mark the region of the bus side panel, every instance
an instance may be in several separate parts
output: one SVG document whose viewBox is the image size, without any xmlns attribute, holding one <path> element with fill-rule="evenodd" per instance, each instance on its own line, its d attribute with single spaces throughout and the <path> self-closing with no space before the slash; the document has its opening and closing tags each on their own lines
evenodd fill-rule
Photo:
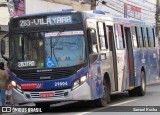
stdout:
<svg viewBox="0 0 160 115">
<path fill-rule="evenodd" d="M 124 62 L 123 63 L 124 63 L 124 67 L 123 67 L 123 80 L 122 80 L 122 91 L 123 91 L 129 88 L 129 71 L 128 71 L 128 60 L 127 60 L 127 51 L 126 50 L 124 51 Z M 120 61 L 121 61 L 121 60 Z M 122 63 L 122 62 L 121 62 Z"/>
<path fill-rule="evenodd" d="M 108 82 L 111 82 L 111 88 L 115 89 L 115 85 L 112 83 L 115 83 L 113 77 L 110 76 L 113 76 L 113 66 L 111 62 L 112 62 L 112 57 L 111 59 L 112 56 L 110 51 L 104 51 L 106 52 L 101 51 L 101 71 L 102 79 L 104 77 L 107 72 L 108 76 L 105 77 L 109 77 L 110 81 Z"/>
<path fill-rule="evenodd" d="M 141 63 L 142 65 L 141 60 L 141 53 L 140 49 L 134 49 L 133 51 L 134 55 L 134 59 L 135 73 L 134 71 L 135 79 L 135 86 L 139 86 L 140 84 L 140 78 L 141 66 L 142 68 Z"/>
<path fill-rule="evenodd" d="M 147 56 L 148 61 L 147 66 L 148 64 L 147 77 L 146 75 L 147 79 L 146 80 L 147 84 L 154 82 L 156 79 L 157 77 L 158 79 L 158 58 L 157 49 L 155 48 L 150 48 L 148 51 L 148 56 L 147 54 L 148 58 Z"/>
<path fill-rule="evenodd" d="M 91 98 L 92 100 L 97 99 L 101 97 L 102 97 L 102 92 L 103 94 L 102 87 L 102 76 L 104 75 L 101 75 L 101 71 L 102 67 L 101 69 L 100 55 L 97 50 L 100 50 L 96 48 L 96 46 L 92 46 L 93 50 L 94 53 L 90 54 L 89 59 L 89 82 L 90 80 L 89 84 L 91 88 Z M 95 30 L 97 34 L 97 23 L 95 19 L 87 19 L 86 22 L 86 28 L 91 28 Z M 98 40 L 98 35 L 96 36 L 97 38 L 97 42 Z M 97 43 L 97 46 L 99 45 L 98 41 Z"/>
<path fill-rule="evenodd" d="M 89 84 L 91 88 L 91 96 L 92 100 L 97 99 L 101 97 L 102 97 L 103 90 L 102 89 L 102 82 L 101 67 L 100 56 L 96 55 L 95 57 L 95 55 L 91 55 L 90 58 L 90 67 L 89 72 L 90 82 Z M 94 60 L 96 61 L 91 61 Z M 97 60 L 96 58 L 97 56 Z"/>
<path fill-rule="evenodd" d="M 146 83 L 148 84 L 154 82 L 155 80 L 158 76 L 158 55 L 156 51 L 156 48 L 154 49 L 149 48 L 145 49 L 142 48 L 141 50 L 140 48 L 135 50 L 134 49 L 134 54 L 135 64 L 134 62 L 135 68 L 135 86 L 140 86 L 140 82 L 141 82 L 140 76 L 142 68 L 144 68 L 144 70 L 146 77 Z"/>
</svg>

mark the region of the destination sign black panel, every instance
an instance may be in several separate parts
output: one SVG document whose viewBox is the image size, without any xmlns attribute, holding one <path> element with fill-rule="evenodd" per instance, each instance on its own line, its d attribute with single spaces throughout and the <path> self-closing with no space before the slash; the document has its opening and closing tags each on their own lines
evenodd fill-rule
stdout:
<svg viewBox="0 0 160 115">
<path fill-rule="evenodd" d="M 28 18 L 26 17 L 22 19 L 14 20 L 12 27 L 22 27 L 20 28 L 26 27 L 30 27 L 43 26 L 47 26 L 58 25 L 73 24 L 80 23 L 80 17 L 77 15 L 71 15 L 67 14 L 69 15 L 54 15 L 39 17 L 30 17 Z"/>
</svg>

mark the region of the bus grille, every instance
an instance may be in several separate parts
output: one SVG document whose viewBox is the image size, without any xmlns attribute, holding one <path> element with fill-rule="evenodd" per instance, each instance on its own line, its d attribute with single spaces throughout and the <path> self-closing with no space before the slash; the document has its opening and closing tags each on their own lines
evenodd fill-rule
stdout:
<svg viewBox="0 0 160 115">
<path fill-rule="evenodd" d="M 43 72 L 37 73 L 39 72 L 29 73 L 23 73 L 20 75 L 18 75 L 19 78 L 25 80 L 48 80 L 55 79 L 66 78 L 74 74 L 73 72 L 67 71 L 54 71 L 50 72 Z"/>
<path fill-rule="evenodd" d="M 60 91 L 53 91 L 54 95 L 53 97 L 63 97 L 68 95 L 68 90 L 67 92 L 62 90 L 58 90 Z M 41 92 L 30 92 L 31 99 L 32 98 L 41 98 L 40 95 Z"/>
</svg>

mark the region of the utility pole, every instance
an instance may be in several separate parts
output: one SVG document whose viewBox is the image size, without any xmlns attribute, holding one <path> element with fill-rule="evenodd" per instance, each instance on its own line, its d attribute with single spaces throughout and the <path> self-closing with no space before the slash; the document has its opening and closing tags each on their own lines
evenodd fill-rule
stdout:
<svg viewBox="0 0 160 115">
<path fill-rule="evenodd" d="M 158 25 L 160 24 L 159 16 L 160 10 L 159 0 L 157 0 L 156 5 L 156 38 L 157 36 L 159 41 L 159 29 Z"/>
<path fill-rule="evenodd" d="M 160 27 L 159 27 L 160 26 L 160 1 L 159 0 L 157 0 L 157 3 L 156 3 L 156 36 L 158 38 L 158 45 L 159 45 L 159 66 L 160 66 L 160 37 L 159 36 Z M 159 75 L 160 75 L 160 67 L 159 67 Z M 160 76 L 159 77 L 160 77 Z"/>
<path fill-rule="evenodd" d="M 91 10 L 96 10 L 96 1 L 98 0 L 91 0 Z"/>
</svg>

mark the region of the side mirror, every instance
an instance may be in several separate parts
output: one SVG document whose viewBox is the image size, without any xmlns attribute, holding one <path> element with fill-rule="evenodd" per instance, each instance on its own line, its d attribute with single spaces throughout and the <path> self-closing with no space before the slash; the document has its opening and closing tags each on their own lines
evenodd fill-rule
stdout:
<svg viewBox="0 0 160 115">
<path fill-rule="evenodd" d="M 5 55 L 5 40 L 3 38 L 1 41 L 1 55 Z"/>
<path fill-rule="evenodd" d="M 5 38 L 9 37 L 8 36 L 8 32 L 6 35 L 2 37 L 1 42 L 1 52 L 2 58 L 4 58 L 7 62 L 8 60 L 8 58 L 4 56 L 5 54 L 6 48 L 5 41 L 6 43 Z"/>
</svg>

